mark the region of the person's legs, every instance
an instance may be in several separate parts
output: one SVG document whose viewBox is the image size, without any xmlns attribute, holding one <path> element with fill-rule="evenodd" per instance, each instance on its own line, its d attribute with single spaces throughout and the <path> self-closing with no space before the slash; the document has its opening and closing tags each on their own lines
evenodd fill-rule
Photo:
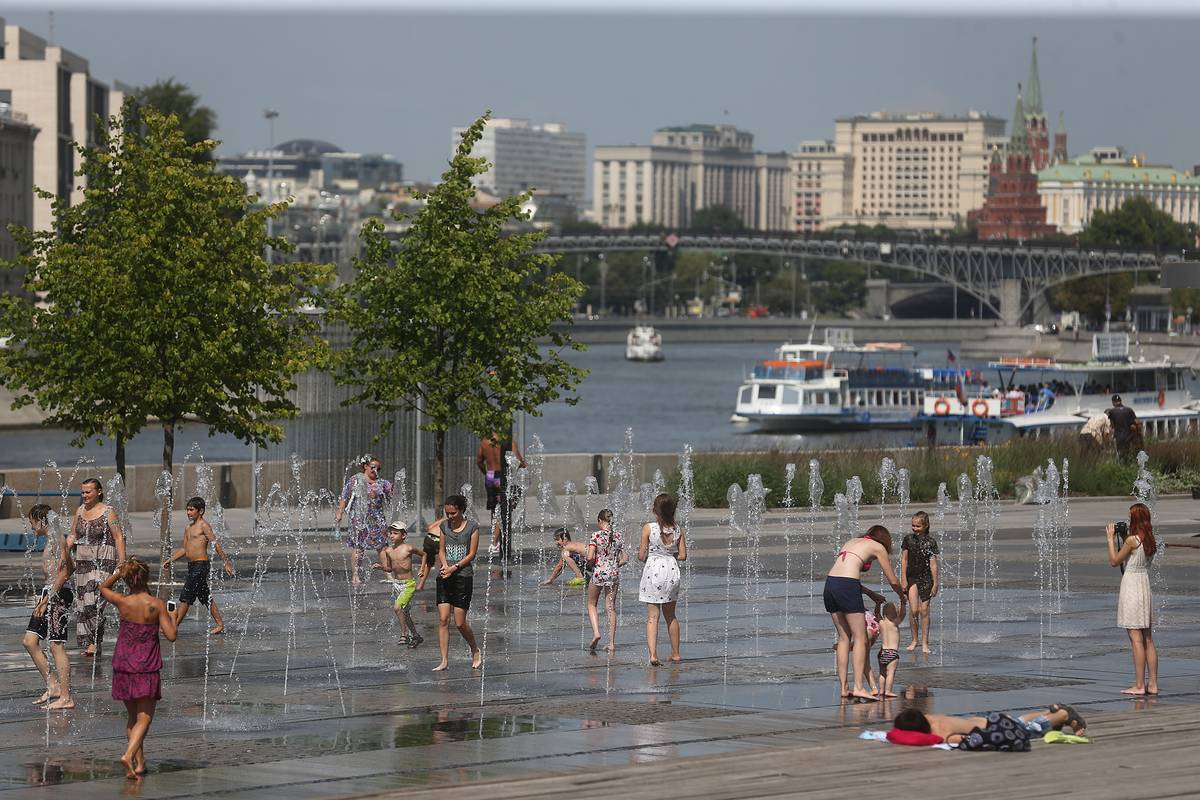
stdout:
<svg viewBox="0 0 1200 800">
<path fill-rule="evenodd" d="M 153 698 L 140 698 L 135 701 L 137 717 L 131 732 L 129 748 L 121 760 L 133 775 L 128 777 L 137 777 L 139 767 L 144 768 L 144 742 L 152 722 L 155 711 L 157 700 Z"/>
<path fill-rule="evenodd" d="M 1127 629 L 1131 645 L 1135 677 L 1134 686 L 1121 691 L 1125 694 L 1142 695 L 1146 693 L 1144 681 L 1146 662 L 1143 635 L 1143 631 L 1135 629 Z"/>
<path fill-rule="evenodd" d="M 649 662 L 652 665 L 660 665 L 656 654 L 657 640 L 658 621 L 660 610 L 658 604 L 652 603 L 646 603 L 647 611 L 646 632 Z"/>
<path fill-rule="evenodd" d="M 438 615 L 438 641 L 441 658 L 439 665 L 432 669 L 434 671 L 442 671 L 448 669 L 449 626 L 451 614 L 451 606 L 447 603 L 439 603 L 437 607 Z"/>
<path fill-rule="evenodd" d="M 1152 634 L 1152 629 L 1148 628 L 1143 630 L 1143 634 L 1146 669 L 1145 685 L 1148 694 L 1158 694 L 1158 658 L 1157 651 Z"/>
<path fill-rule="evenodd" d="M 453 611 L 455 623 L 461 635 L 470 648 L 472 656 L 472 669 L 479 669 L 482 664 L 482 654 L 478 647 L 471 627 L 467 619 L 468 611 L 462 608 L 454 607 Z"/>
<path fill-rule="evenodd" d="M 356 547 L 351 547 L 351 578 L 350 582 L 352 587 L 357 587 L 361 585 L 361 581 L 359 569 L 360 560 L 363 552 L 362 548 Z"/>
<path fill-rule="evenodd" d="M 908 651 L 915 651 L 919 640 L 919 607 L 920 603 L 919 588 L 915 582 L 908 587 L 907 593 L 909 606 L 909 617 L 911 633 L 911 641 L 907 648 Z"/>
<path fill-rule="evenodd" d="M 931 599 L 927 600 L 921 598 L 920 603 L 921 641 L 922 653 L 930 653 L 929 639 L 932 617 L 931 615 L 932 607 Z"/>
<path fill-rule="evenodd" d="M 47 707 L 52 710 L 62 710 L 74 708 L 75 704 L 71 690 L 70 665 L 69 658 L 66 650 L 65 641 L 51 641 L 49 645 L 51 653 L 54 659 L 57 676 L 58 690 L 59 697 Z"/>
<path fill-rule="evenodd" d="M 594 583 L 587 588 L 587 613 L 593 634 L 593 638 L 590 644 L 589 649 L 594 651 L 601 638 L 599 623 L 598 603 L 602 588 Z"/>
<path fill-rule="evenodd" d="M 177 626 L 185 619 L 190 609 L 190 603 L 181 599 L 176 607 L 174 614 L 174 621 Z"/>
<path fill-rule="evenodd" d="M 893 697 L 897 696 L 893 691 L 894 679 L 898 661 L 893 661 L 886 666 L 884 673 L 881 673 L 880 680 L 883 697 Z"/>
<path fill-rule="evenodd" d="M 210 614 L 214 622 L 214 627 L 209 631 L 210 635 L 218 635 L 224 633 L 224 624 L 223 619 L 218 609 L 215 599 L 210 598 L 209 605 Z"/>
<path fill-rule="evenodd" d="M 607 651 L 611 653 L 615 651 L 615 639 L 618 623 L 616 603 L 617 585 L 609 587 L 605 587 L 605 600 L 606 614 L 608 621 L 609 643 Z"/>
<path fill-rule="evenodd" d="M 849 697 L 849 692 L 847 685 L 847 674 L 851 643 L 851 632 L 846 619 L 846 615 L 842 612 L 833 612 L 831 616 L 837 636 L 836 645 L 836 664 L 841 697 Z"/>
<path fill-rule="evenodd" d="M 845 613 L 846 623 L 850 630 L 853 666 L 854 686 L 851 692 L 852 696 L 864 699 L 873 700 L 877 699 L 863 688 L 862 681 L 867 661 L 867 641 L 865 620 L 862 612 Z"/>
<path fill-rule="evenodd" d="M 51 698 L 59 695 L 58 681 L 50 674 L 49 665 L 43 650 L 40 637 L 32 631 L 26 631 L 22 641 L 25 648 L 42 677 L 47 690 L 32 703 L 36 705 L 47 702 Z"/>
<path fill-rule="evenodd" d="M 880 685 L 877 686 L 870 656 L 873 650 L 877 637 L 868 635 L 866 642 L 866 648 L 867 657 L 864 664 L 864 670 L 863 681 L 867 684 L 872 695 L 878 695 L 883 677 L 881 670 L 880 677 Z"/>
<path fill-rule="evenodd" d="M 666 623 L 672 652 L 670 658 L 672 662 L 681 662 L 680 649 L 680 628 L 675 611 L 676 611 L 676 602 L 669 602 L 662 605 L 663 616 Z"/>
<path fill-rule="evenodd" d="M 139 723 L 139 700 L 126 700 L 124 703 L 127 714 L 126 728 L 127 732 L 127 748 L 119 760 L 125 767 L 127 772 L 126 777 L 132 779 L 137 777 L 134 760 L 138 748 L 134 746 L 135 738 L 135 732 Z"/>
</svg>

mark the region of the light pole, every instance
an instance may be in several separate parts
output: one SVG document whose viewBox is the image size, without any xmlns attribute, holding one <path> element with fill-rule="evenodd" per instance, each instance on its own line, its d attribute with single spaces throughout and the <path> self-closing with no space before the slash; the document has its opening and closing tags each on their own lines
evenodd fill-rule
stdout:
<svg viewBox="0 0 1200 800">
<path fill-rule="evenodd" d="M 280 115 L 276 109 L 266 108 L 263 113 L 268 125 L 269 135 L 269 142 L 267 154 L 267 206 L 271 205 L 274 199 L 273 182 L 274 120 Z M 273 236 L 273 218 L 267 217 L 267 237 Z M 272 251 L 269 244 L 266 249 L 266 260 L 272 261 Z"/>
<path fill-rule="evenodd" d="M 600 305 L 600 315 L 606 315 L 606 283 L 608 267 L 604 253 L 599 253 L 598 256 L 601 284 Z"/>
</svg>

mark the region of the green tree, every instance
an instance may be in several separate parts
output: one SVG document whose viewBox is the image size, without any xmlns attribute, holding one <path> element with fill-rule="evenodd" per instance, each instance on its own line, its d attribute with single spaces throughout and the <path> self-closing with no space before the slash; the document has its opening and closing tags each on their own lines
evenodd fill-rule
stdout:
<svg viewBox="0 0 1200 800">
<path fill-rule="evenodd" d="M 434 433 L 434 495 L 444 497 L 446 432 L 458 425 L 482 437 L 509 429 L 514 411 L 538 415 L 540 407 L 574 388 L 586 373 L 564 360 L 561 351 L 584 349 L 554 325 L 572 322 L 571 310 L 584 287 L 567 273 L 550 271 L 558 257 L 532 251 L 543 232 L 506 234 L 505 223 L 526 218 L 520 210 L 528 195 L 509 197 L 482 212 L 472 209 L 473 178 L 488 169 L 487 159 L 470 157 L 471 150 L 481 137 L 488 113 L 466 130 L 440 183 L 422 197 L 426 204 L 413 218 L 397 249 L 385 234 L 382 220 L 370 220 L 361 228 L 362 257 L 355 259 L 356 279 L 331 296 L 331 308 L 350 330 L 349 346 L 334 354 L 334 377 L 357 390 L 348 403 L 364 403 L 387 418 L 400 409 L 421 408 L 425 429 Z"/>
<path fill-rule="evenodd" d="M 85 196 L 78 205 L 55 201 L 53 229 L 39 232 L 12 226 L 22 256 L 7 267 L 23 267 L 26 297 L 8 296 L 0 304 L 0 329 L 12 339 L 0 355 L 0 380 L 15 393 L 14 407 L 35 403 L 48 413 L 47 424 L 74 430 L 76 447 L 96 436 L 115 439 L 118 472 L 125 473 L 125 443 L 155 417 L 163 432 L 162 469 L 172 471 L 175 429 L 186 418 L 197 418 L 216 431 L 261 444 L 283 438 L 277 419 L 298 413 L 287 394 L 321 348 L 314 320 L 301 310 L 316 289 L 330 278 L 331 268 L 301 263 L 273 265 L 263 259 L 265 246 L 287 249 L 285 240 L 265 236 L 265 221 L 283 210 L 285 203 L 257 209 L 239 181 L 215 172 L 212 162 L 197 157 L 216 146 L 211 140 L 188 145 L 176 119 L 149 108 L 137 112 L 130 100 L 107 129 L 124 135 L 103 134 L 94 146 L 80 149 Z M 131 125 L 133 114 L 140 113 L 141 125 Z"/>
<path fill-rule="evenodd" d="M 186 85 L 172 78 L 161 79 L 150 85 L 137 88 L 133 93 L 139 108 L 153 108 L 165 116 L 173 114 L 177 117 L 186 142 L 193 145 L 209 140 L 217 127 L 217 116 L 214 110 L 200 103 L 200 98 Z M 213 156 L 212 148 L 196 150 L 195 158 L 202 160 L 211 160 Z"/>
<path fill-rule="evenodd" d="M 698 233 L 721 234 L 734 234 L 746 232 L 748 228 L 737 213 L 727 206 L 719 205 L 697 210 L 693 215 L 690 230 Z"/>
<path fill-rule="evenodd" d="M 1160 256 L 1194 248 L 1196 232 L 1194 226 L 1178 223 L 1169 214 L 1158 209 L 1145 197 L 1133 197 L 1112 211 L 1096 211 L 1078 238 L 1080 248 L 1103 248 L 1150 251 Z M 1061 284 L 1051 290 L 1051 298 L 1057 307 L 1066 310 L 1077 310 L 1095 320 L 1104 320 L 1106 301 L 1114 309 L 1124 309 L 1135 281 L 1132 274 L 1090 276 Z M 1186 289 L 1177 298 L 1173 296 L 1172 302 L 1187 307 Z"/>
</svg>

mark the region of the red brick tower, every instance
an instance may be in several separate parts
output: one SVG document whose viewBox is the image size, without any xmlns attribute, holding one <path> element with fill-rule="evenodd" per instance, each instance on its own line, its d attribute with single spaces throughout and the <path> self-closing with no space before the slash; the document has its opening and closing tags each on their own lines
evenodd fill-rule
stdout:
<svg viewBox="0 0 1200 800">
<path fill-rule="evenodd" d="M 989 192 L 983 207 L 975 215 L 979 239 L 1005 239 L 1022 240 L 1036 238 L 1054 233 L 1054 227 L 1046 223 L 1046 209 L 1041 205 L 1028 126 L 1019 86 L 1012 126 L 1012 132 L 1002 168 L 998 149 L 994 150 L 989 168 Z"/>
</svg>

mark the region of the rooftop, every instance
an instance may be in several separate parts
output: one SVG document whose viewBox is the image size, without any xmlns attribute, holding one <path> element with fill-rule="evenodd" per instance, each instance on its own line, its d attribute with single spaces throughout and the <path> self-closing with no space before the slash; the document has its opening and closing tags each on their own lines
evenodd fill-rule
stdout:
<svg viewBox="0 0 1200 800">
<path fill-rule="evenodd" d="M 1134 183 L 1148 185 L 1177 185 L 1200 187 L 1200 178 L 1191 173 L 1163 165 L 1149 165 L 1132 162 L 1122 164 L 1110 163 L 1098 163 L 1090 157 L 1083 157 L 1067 163 L 1052 165 L 1038 172 L 1039 181 Z"/>
<path fill-rule="evenodd" d="M 994 116 L 985 111 L 971 109 L 964 114 L 960 115 L 929 111 L 878 111 L 838 118 L 835 122 L 950 122 L 992 120 L 1004 122 L 1003 118 Z"/>
</svg>

